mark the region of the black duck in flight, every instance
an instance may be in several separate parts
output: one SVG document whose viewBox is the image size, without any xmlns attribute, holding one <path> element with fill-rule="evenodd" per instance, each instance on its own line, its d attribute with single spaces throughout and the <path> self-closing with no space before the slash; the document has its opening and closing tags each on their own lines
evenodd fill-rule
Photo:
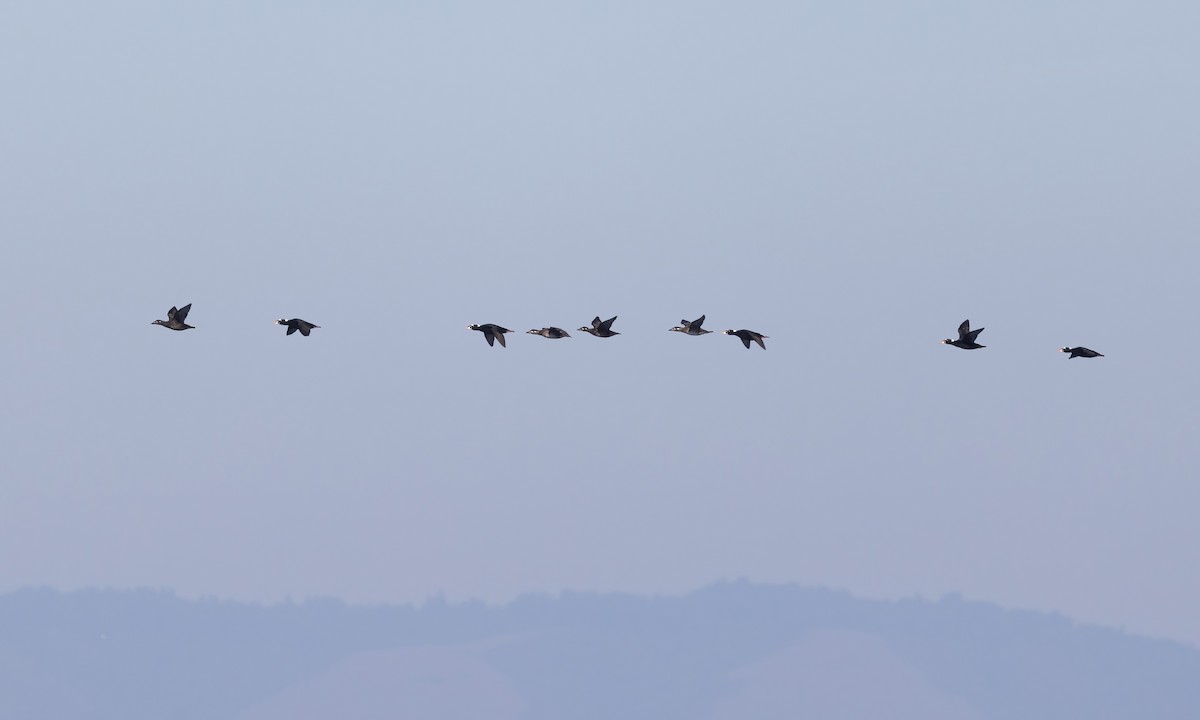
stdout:
<svg viewBox="0 0 1200 720">
<path fill-rule="evenodd" d="M 493 347 L 494 343 L 497 339 L 502 347 L 506 347 L 504 334 L 512 331 L 494 324 L 489 323 L 481 325 L 468 325 L 467 329 L 474 330 L 482 332 L 489 345 Z"/>
<path fill-rule="evenodd" d="M 303 336 L 307 337 L 313 328 L 321 328 L 319 326 L 297 318 L 287 320 L 283 319 L 275 320 L 276 324 L 287 326 L 287 335 L 291 335 L 298 330 Z"/>
<path fill-rule="evenodd" d="M 1069 353 L 1069 359 L 1080 357 L 1087 358 L 1104 357 L 1104 355 L 1088 348 L 1080 346 L 1075 348 L 1068 347 L 1064 347 L 1059 350 L 1060 352 Z"/>
<path fill-rule="evenodd" d="M 941 343 L 951 345 L 963 349 L 978 349 L 986 347 L 977 343 L 975 338 L 986 328 L 981 328 L 974 330 L 970 330 L 969 320 L 964 320 L 958 328 L 958 334 L 959 336 L 957 340 L 945 339 Z"/>
<path fill-rule="evenodd" d="M 192 305 L 190 303 L 181 308 L 171 307 L 169 311 L 167 320 L 154 320 L 152 324 L 160 325 L 169 329 L 180 331 L 195 327 L 184 323 Z"/>
<path fill-rule="evenodd" d="M 735 331 L 733 330 L 725 330 L 724 334 L 738 337 L 743 343 L 746 349 L 750 349 L 752 341 L 756 343 L 765 351 L 764 339 L 770 337 L 759 333 L 744 329 Z"/>
<path fill-rule="evenodd" d="M 621 334 L 611 330 L 611 325 L 617 319 L 617 315 L 605 321 L 600 320 L 599 316 L 595 316 L 590 327 L 585 326 L 578 329 L 598 337 L 610 337 Z"/>
<path fill-rule="evenodd" d="M 693 321 L 681 320 L 681 325 L 673 327 L 669 330 L 696 336 L 710 333 L 713 331 L 706 330 L 701 328 L 706 316 L 702 315 L 697 319 Z"/>
<path fill-rule="evenodd" d="M 532 329 L 526 332 L 529 334 L 539 335 L 545 338 L 554 339 L 568 338 L 571 336 L 568 333 L 560 328 L 554 327 L 545 327 L 540 329 Z"/>
</svg>

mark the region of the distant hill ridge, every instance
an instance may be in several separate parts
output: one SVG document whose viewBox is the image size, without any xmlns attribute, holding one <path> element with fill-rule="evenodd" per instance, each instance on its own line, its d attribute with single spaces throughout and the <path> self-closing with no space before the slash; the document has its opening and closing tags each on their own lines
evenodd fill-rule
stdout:
<svg viewBox="0 0 1200 720">
<path fill-rule="evenodd" d="M 265 606 L 210 600 L 188 601 L 162 591 L 89 590 L 70 593 L 31 588 L 0 597 L 0 718 L 139 718 L 273 720 L 305 718 L 911 718 L 915 720 L 1200 718 L 1200 651 L 1181 644 L 1142 638 L 1041 613 L 1014 611 L 950 596 L 939 600 L 874 601 L 824 589 L 760 585 L 741 581 L 717 584 L 683 596 L 657 597 L 571 593 L 555 596 L 526 596 L 504 606 L 433 601 L 420 606 L 352 607 L 330 599 Z"/>
</svg>

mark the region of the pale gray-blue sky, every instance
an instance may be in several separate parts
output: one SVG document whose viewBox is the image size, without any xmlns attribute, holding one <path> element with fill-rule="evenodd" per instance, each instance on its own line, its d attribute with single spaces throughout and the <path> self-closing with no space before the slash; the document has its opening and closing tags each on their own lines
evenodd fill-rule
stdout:
<svg viewBox="0 0 1200 720">
<path fill-rule="evenodd" d="M 1200 52 L 1192 34 L 1200 12 L 1188 3 L 650 3 L 628 8 L 557 2 L 479 3 L 46 3 L 0 11 L 1 303 L 5 319 L 0 586 L 171 586 L 183 593 L 266 600 L 314 594 L 370 601 L 413 600 L 437 593 L 499 599 L 538 589 L 680 591 L 730 576 L 831 585 L 878 597 L 953 592 L 1199 642 L 1196 505 L 1194 338 L 1186 333 L 1195 299 Z M 513 337 L 507 350 L 489 349 L 467 323 L 576 328 L 595 315 L 620 315 L 615 339 Z M 683 337 L 666 329 L 704 312 L 712 329 L 748 327 L 770 335 L 767 353 L 722 336 Z M 988 349 L 971 354 L 939 345 L 968 316 Z M 174 333 L 149 325 L 171 305 L 191 302 L 193 331 Z M 310 338 L 288 337 L 271 320 L 299 316 L 324 326 Z M 1093 346 L 1107 358 L 1067 361 L 1062 344 Z"/>
</svg>

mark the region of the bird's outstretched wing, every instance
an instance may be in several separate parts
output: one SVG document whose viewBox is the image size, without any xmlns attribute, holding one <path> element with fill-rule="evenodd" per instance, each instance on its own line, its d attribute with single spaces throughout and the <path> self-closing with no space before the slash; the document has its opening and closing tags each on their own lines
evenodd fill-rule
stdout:
<svg viewBox="0 0 1200 720">
<path fill-rule="evenodd" d="M 290 336 L 292 334 L 298 329 L 295 324 L 289 323 L 287 326 L 287 330 L 286 334 Z"/>
<path fill-rule="evenodd" d="M 181 322 L 185 321 L 192 305 L 189 303 L 172 314 L 174 316 L 168 319 L 176 319 Z"/>
<path fill-rule="evenodd" d="M 697 319 L 689 323 L 685 323 L 686 326 L 695 329 L 700 329 L 704 321 L 706 316 L 702 315 Z"/>
<path fill-rule="evenodd" d="M 598 329 L 605 330 L 610 330 L 613 323 L 617 318 L 617 315 L 613 317 L 604 321 L 599 324 Z M 596 320 L 600 320 L 597 316 Z M 593 321 L 594 325 L 596 321 Z"/>
<path fill-rule="evenodd" d="M 970 338 L 968 336 L 970 332 L 969 319 L 963 321 L 960 325 L 958 329 L 959 340 L 967 340 Z"/>
<path fill-rule="evenodd" d="M 499 342 L 502 347 L 506 347 L 506 341 L 503 333 L 498 331 L 489 334 L 489 337 L 495 337 Z M 503 330 L 502 328 L 499 330 Z"/>
</svg>

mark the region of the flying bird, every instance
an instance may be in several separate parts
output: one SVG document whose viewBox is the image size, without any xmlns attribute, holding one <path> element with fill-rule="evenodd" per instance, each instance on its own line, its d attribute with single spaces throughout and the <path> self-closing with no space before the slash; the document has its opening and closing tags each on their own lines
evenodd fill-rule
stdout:
<svg viewBox="0 0 1200 720">
<path fill-rule="evenodd" d="M 502 347 L 506 347 L 504 334 L 512 331 L 494 324 L 489 323 L 481 325 L 468 325 L 467 329 L 474 330 L 482 332 L 489 345 L 493 347 L 494 343 L 497 339 Z"/>
<path fill-rule="evenodd" d="M 600 320 L 599 316 L 595 316 L 590 327 L 585 326 L 578 329 L 581 331 L 586 332 L 598 337 L 609 337 L 621 334 L 611 330 L 611 325 L 617 319 L 617 315 L 605 321 Z"/>
<path fill-rule="evenodd" d="M 702 329 L 701 327 L 705 319 L 704 314 L 694 321 L 681 320 L 682 325 L 671 328 L 670 331 L 681 332 L 690 335 L 696 336 L 710 333 L 711 331 Z"/>
<path fill-rule="evenodd" d="M 743 343 L 746 349 L 750 349 L 752 342 L 756 342 L 761 348 L 765 350 L 764 339 L 770 337 L 759 333 L 744 329 L 735 331 L 733 330 L 725 330 L 724 334 L 738 337 Z"/>
<path fill-rule="evenodd" d="M 287 326 L 287 335 L 291 335 L 298 330 L 303 336 L 307 337 L 313 328 L 319 328 L 321 327 L 298 318 L 294 318 L 289 320 L 279 319 L 274 322 L 277 324 Z"/>
<path fill-rule="evenodd" d="M 977 343 L 975 338 L 986 328 L 981 328 L 974 330 L 970 330 L 969 324 L 969 320 L 964 320 L 958 328 L 958 334 L 959 336 L 957 340 L 946 339 L 942 340 L 942 344 L 948 344 L 963 349 L 978 349 L 986 347 Z"/>
<path fill-rule="evenodd" d="M 1068 347 L 1064 347 L 1059 350 L 1061 352 L 1070 353 L 1069 358 L 1070 359 L 1077 357 L 1089 358 L 1102 357 L 1105 355 L 1084 347 L 1080 346 L 1075 348 Z"/>
<path fill-rule="evenodd" d="M 532 334 L 539 335 L 545 338 L 554 339 L 568 338 L 571 336 L 568 333 L 560 328 L 554 327 L 545 327 L 540 329 L 532 329 L 527 331 L 527 334 Z"/>
<path fill-rule="evenodd" d="M 195 327 L 184 323 L 192 305 L 190 303 L 181 308 L 171 307 L 169 311 L 167 320 L 154 320 L 152 324 L 160 325 L 169 329 L 180 331 Z"/>
</svg>

